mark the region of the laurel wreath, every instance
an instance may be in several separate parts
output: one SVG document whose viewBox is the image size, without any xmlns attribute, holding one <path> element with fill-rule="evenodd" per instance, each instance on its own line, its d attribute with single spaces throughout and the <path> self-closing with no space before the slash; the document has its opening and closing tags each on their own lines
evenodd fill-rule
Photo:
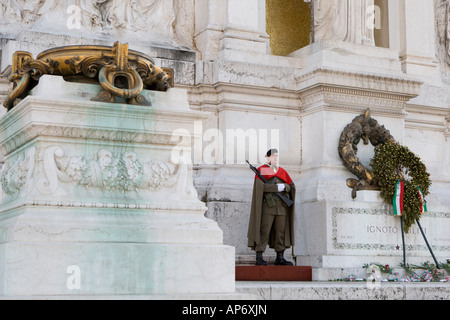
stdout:
<svg viewBox="0 0 450 320">
<path fill-rule="evenodd" d="M 406 234 L 412 225 L 421 218 L 421 205 L 417 187 L 421 188 L 424 197 L 429 194 L 429 189 L 431 185 L 430 176 L 425 165 L 418 156 L 411 152 L 408 148 L 397 143 L 387 143 L 378 145 L 375 149 L 375 154 L 370 163 L 375 181 L 381 189 L 381 197 L 387 203 L 392 204 L 395 193 L 396 182 L 401 178 L 404 182 L 404 209 L 402 217 L 404 224 Z"/>
</svg>

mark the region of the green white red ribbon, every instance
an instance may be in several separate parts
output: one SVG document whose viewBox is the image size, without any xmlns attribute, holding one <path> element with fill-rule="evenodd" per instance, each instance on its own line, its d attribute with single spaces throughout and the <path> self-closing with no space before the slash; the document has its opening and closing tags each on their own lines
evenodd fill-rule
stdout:
<svg viewBox="0 0 450 320">
<path fill-rule="evenodd" d="M 427 212 L 427 203 L 424 198 L 422 191 L 419 187 L 417 187 L 419 195 L 421 205 L 420 209 L 421 214 L 422 214 Z"/>
<path fill-rule="evenodd" d="M 393 201 L 394 213 L 395 216 L 402 216 L 404 207 L 404 183 L 401 179 L 397 181 L 395 188 L 395 193 Z M 424 196 L 422 190 L 418 187 L 417 186 L 420 203 L 420 213 L 422 214 L 427 212 L 427 203 L 424 198 Z"/>
<path fill-rule="evenodd" d="M 395 216 L 402 216 L 403 210 L 404 189 L 404 184 L 402 180 L 401 179 L 397 181 L 395 188 L 395 193 L 393 201 L 394 213 Z"/>
</svg>

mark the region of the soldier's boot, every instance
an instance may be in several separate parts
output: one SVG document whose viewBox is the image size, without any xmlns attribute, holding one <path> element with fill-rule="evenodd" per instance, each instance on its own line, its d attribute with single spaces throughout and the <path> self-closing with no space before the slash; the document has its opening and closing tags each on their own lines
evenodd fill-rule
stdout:
<svg viewBox="0 0 450 320">
<path fill-rule="evenodd" d="M 276 265 L 285 266 L 293 266 L 293 263 L 289 261 L 287 261 L 284 257 L 284 251 L 279 251 L 281 252 L 277 252 L 277 257 L 274 264 Z"/>
<path fill-rule="evenodd" d="M 256 255 L 256 265 L 266 266 L 267 264 L 267 263 L 263 258 L 263 252 L 257 252 Z"/>
</svg>

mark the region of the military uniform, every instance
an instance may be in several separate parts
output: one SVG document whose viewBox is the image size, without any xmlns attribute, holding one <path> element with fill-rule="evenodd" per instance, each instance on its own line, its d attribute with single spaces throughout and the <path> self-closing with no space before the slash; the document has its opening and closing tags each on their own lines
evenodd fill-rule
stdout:
<svg viewBox="0 0 450 320">
<path fill-rule="evenodd" d="M 261 242 L 255 247 L 255 251 L 259 252 L 260 251 L 264 252 L 269 242 L 270 233 L 272 228 L 274 244 L 271 246 L 278 252 L 285 250 L 285 235 L 286 217 L 288 214 L 288 210 L 287 206 L 279 197 L 274 195 L 274 193 L 278 192 L 278 184 L 285 184 L 285 191 L 280 193 L 289 198 L 289 194 L 291 187 L 281 179 L 275 177 L 268 181 L 271 184 L 264 184 L 264 192 L 260 233 Z"/>
<path fill-rule="evenodd" d="M 248 246 L 257 252 L 257 265 L 258 263 L 258 254 L 261 256 L 268 246 L 276 251 L 283 261 L 282 253 L 288 248 L 294 245 L 294 205 L 288 207 L 279 197 L 274 194 L 278 192 L 278 184 L 284 184 L 285 188 L 280 193 L 284 195 L 295 202 L 295 185 L 292 180 L 284 169 L 280 167 L 275 173 L 269 165 L 265 165 L 257 168 L 270 183 L 265 183 L 256 176 L 254 183 L 251 209 L 248 232 Z M 290 263 L 285 265 L 292 265 Z"/>
</svg>

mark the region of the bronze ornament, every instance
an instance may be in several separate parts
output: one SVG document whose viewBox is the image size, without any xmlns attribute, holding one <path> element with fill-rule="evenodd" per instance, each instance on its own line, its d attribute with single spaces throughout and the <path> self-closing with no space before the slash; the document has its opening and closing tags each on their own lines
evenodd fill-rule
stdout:
<svg viewBox="0 0 450 320">
<path fill-rule="evenodd" d="M 116 42 L 113 47 L 86 45 L 60 47 L 47 50 L 38 55 L 36 59 L 28 52 L 19 51 L 14 53 L 12 67 L 12 74 L 9 80 L 14 83 L 13 89 L 4 101 L 4 106 L 9 110 L 26 97 L 31 89 L 36 86 L 41 76 L 46 75 L 53 75 L 62 76 L 67 81 L 86 83 L 99 83 L 104 91 L 90 100 L 105 102 L 118 102 L 117 98 L 125 99 L 126 103 L 138 105 L 152 105 L 142 94 L 143 89 L 161 91 L 167 91 L 173 84 L 173 70 L 157 67 L 149 56 L 128 49 L 128 44 L 123 44 Z"/>
<path fill-rule="evenodd" d="M 385 127 L 380 125 L 377 121 L 371 117 L 370 109 L 367 109 L 364 114 L 358 116 L 349 124 L 344 129 L 340 137 L 338 150 L 339 154 L 345 165 L 349 170 L 351 172 L 359 178 L 359 180 L 352 178 L 347 179 L 347 186 L 353 189 L 351 197 L 356 198 L 356 191 L 361 190 L 379 190 L 379 186 L 375 183 L 373 174 L 370 168 L 365 167 L 357 156 L 358 145 L 362 139 L 365 145 L 369 145 L 369 142 L 375 147 L 381 144 L 390 143 L 394 143 L 395 139 L 391 135 L 389 131 Z"/>
</svg>

